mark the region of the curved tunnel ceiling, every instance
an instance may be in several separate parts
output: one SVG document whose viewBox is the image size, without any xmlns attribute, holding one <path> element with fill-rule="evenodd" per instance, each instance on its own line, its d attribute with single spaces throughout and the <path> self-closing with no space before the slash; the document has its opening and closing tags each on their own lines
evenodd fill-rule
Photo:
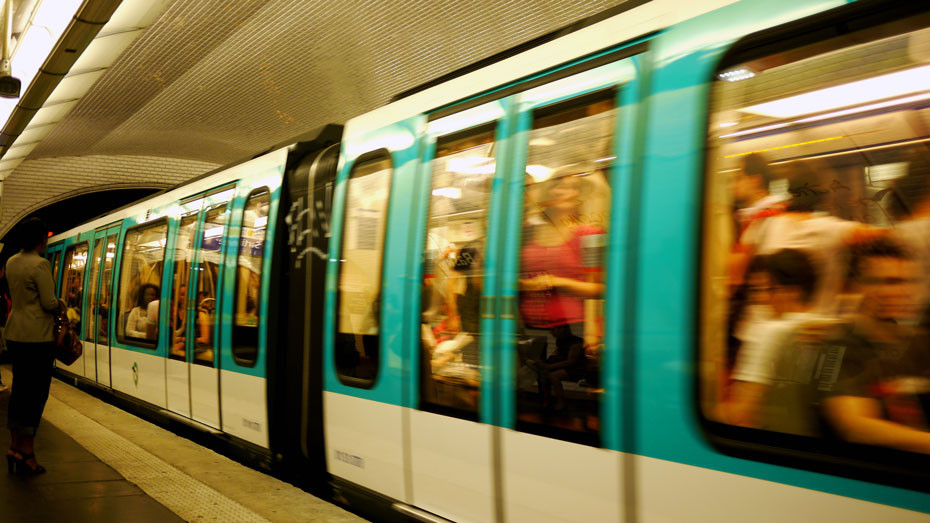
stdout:
<svg viewBox="0 0 930 523">
<path fill-rule="evenodd" d="M 452 0 L 391 2 L 328 0 L 297 2 L 290 0 L 175 0 L 158 20 L 139 37 L 31 154 L 28 159 L 78 155 L 134 155 L 165 156 L 222 164 L 252 155 L 327 123 L 338 123 L 388 102 L 393 95 L 506 49 L 621 3 L 616 0 L 546 0 L 531 2 L 457 2 Z"/>
<path fill-rule="evenodd" d="M 371 0 L 157 0 L 165 9 L 122 53 L 65 115 L 32 149 L 2 183 L 0 199 L 0 237 L 18 221 L 52 202 L 112 185 L 114 175 L 128 188 L 173 185 L 224 164 L 247 158 L 328 123 L 343 123 L 351 117 L 388 103 L 393 96 L 468 65 L 624 3 L 620 0 L 544 0 L 515 2 L 432 0 L 379 2 Z"/>
</svg>

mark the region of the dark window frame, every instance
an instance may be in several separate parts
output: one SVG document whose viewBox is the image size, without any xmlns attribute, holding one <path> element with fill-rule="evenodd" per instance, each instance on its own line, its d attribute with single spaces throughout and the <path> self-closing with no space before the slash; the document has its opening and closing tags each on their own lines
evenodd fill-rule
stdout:
<svg viewBox="0 0 930 523">
<path fill-rule="evenodd" d="M 164 267 L 164 263 L 167 246 L 167 239 L 170 232 L 170 224 L 167 217 L 161 217 L 161 218 L 129 227 L 123 235 L 122 242 L 122 250 L 119 257 L 119 266 L 117 270 L 117 278 L 118 282 L 115 295 L 117 304 L 119 304 L 122 295 L 123 285 L 122 271 L 123 265 L 126 261 L 126 239 L 130 233 L 138 229 L 144 229 L 157 227 L 159 225 L 165 225 L 166 229 L 165 238 L 166 242 L 162 249 L 162 282 L 158 292 L 163 293 Z M 136 338 L 129 337 L 125 335 L 125 326 L 121 335 L 118 324 L 115 329 L 116 337 L 117 342 L 124 345 L 134 347 L 154 350 L 158 350 L 158 344 L 161 338 L 161 329 L 156 329 L 156 337 L 154 341 L 150 342 Z M 117 305 L 115 317 L 116 321 L 120 322 L 120 315 L 123 311 Z M 159 324 L 161 319 L 161 311 L 159 310 Z M 158 307 L 161 308 L 161 300 Z M 161 295 L 158 296 L 160 301 Z"/>
<path fill-rule="evenodd" d="M 384 258 L 390 231 L 388 224 L 391 213 L 392 189 L 396 167 L 393 155 L 388 148 L 380 148 L 362 154 L 353 161 L 348 176 L 345 181 L 346 187 L 343 199 L 339 260 L 342 258 L 345 247 L 346 231 L 345 227 L 348 210 L 349 182 L 358 167 L 365 163 L 387 159 L 391 170 L 387 186 L 388 190 L 387 201 L 385 205 L 385 218 L 381 233 L 383 238 L 382 242 L 381 263 L 379 284 L 378 313 L 378 363 L 373 377 L 369 379 L 358 378 L 342 374 L 336 361 L 336 338 L 339 334 L 339 314 L 341 302 L 341 293 L 339 286 L 342 275 L 341 266 L 337 266 L 335 297 L 334 303 L 333 348 L 333 365 L 340 383 L 347 386 L 364 389 L 372 389 L 378 381 L 383 360 L 381 356 L 381 348 L 383 303 L 384 295 L 381 291 L 383 287 L 385 267 Z"/>
</svg>

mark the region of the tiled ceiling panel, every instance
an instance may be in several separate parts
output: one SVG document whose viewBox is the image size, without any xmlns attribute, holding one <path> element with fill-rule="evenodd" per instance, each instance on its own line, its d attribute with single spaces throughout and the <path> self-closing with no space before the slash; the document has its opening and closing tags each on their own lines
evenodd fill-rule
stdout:
<svg viewBox="0 0 930 523">
<path fill-rule="evenodd" d="M 125 53 L 31 155 L 30 159 L 55 156 L 144 154 L 225 163 L 251 155 L 327 123 L 342 123 L 351 117 L 387 103 L 393 95 L 623 2 L 616 0 L 546 0 L 513 2 L 432 0 L 386 2 L 373 0 L 178 0 Z"/>
</svg>

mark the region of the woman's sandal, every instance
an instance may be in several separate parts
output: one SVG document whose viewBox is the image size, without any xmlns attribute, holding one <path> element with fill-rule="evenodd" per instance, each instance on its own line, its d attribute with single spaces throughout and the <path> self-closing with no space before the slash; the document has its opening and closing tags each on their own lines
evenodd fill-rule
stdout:
<svg viewBox="0 0 930 523">
<path fill-rule="evenodd" d="M 29 476 L 42 474 L 46 472 L 46 469 L 35 461 L 35 456 L 34 452 L 29 454 L 22 454 L 22 458 L 18 459 L 16 465 L 16 472 L 21 475 L 25 475 Z M 35 467 L 30 466 L 27 462 L 32 459 L 35 463 Z"/>
<path fill-rule="evenodd" d="M 18 452 L 11 448 L 6 455 L 8 466 L 8 473 L 15 473 L 16 471 L 17 464 L 21 462 L 22 458 L 18 456 Z"/>
</svg>

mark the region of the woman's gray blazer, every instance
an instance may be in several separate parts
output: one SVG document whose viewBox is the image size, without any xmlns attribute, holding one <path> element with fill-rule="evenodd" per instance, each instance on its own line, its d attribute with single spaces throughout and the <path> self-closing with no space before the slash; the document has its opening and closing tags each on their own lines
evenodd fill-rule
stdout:
<svg viewBox="0 0 930 523">
<path fill-rule="evenodd" d="M 6 275 L 9 285 L 12 303 L 11 313 L 4 330 L 4 336 L 6 340 L 21 342 L 44 342 L 53 341 L 54 314 L 59 308 L 59 302 L 55 295 L 50 263 L 44 258 L 33 252 L 21 252 L 8 259 L 6 266 Z"/>
</svg>

